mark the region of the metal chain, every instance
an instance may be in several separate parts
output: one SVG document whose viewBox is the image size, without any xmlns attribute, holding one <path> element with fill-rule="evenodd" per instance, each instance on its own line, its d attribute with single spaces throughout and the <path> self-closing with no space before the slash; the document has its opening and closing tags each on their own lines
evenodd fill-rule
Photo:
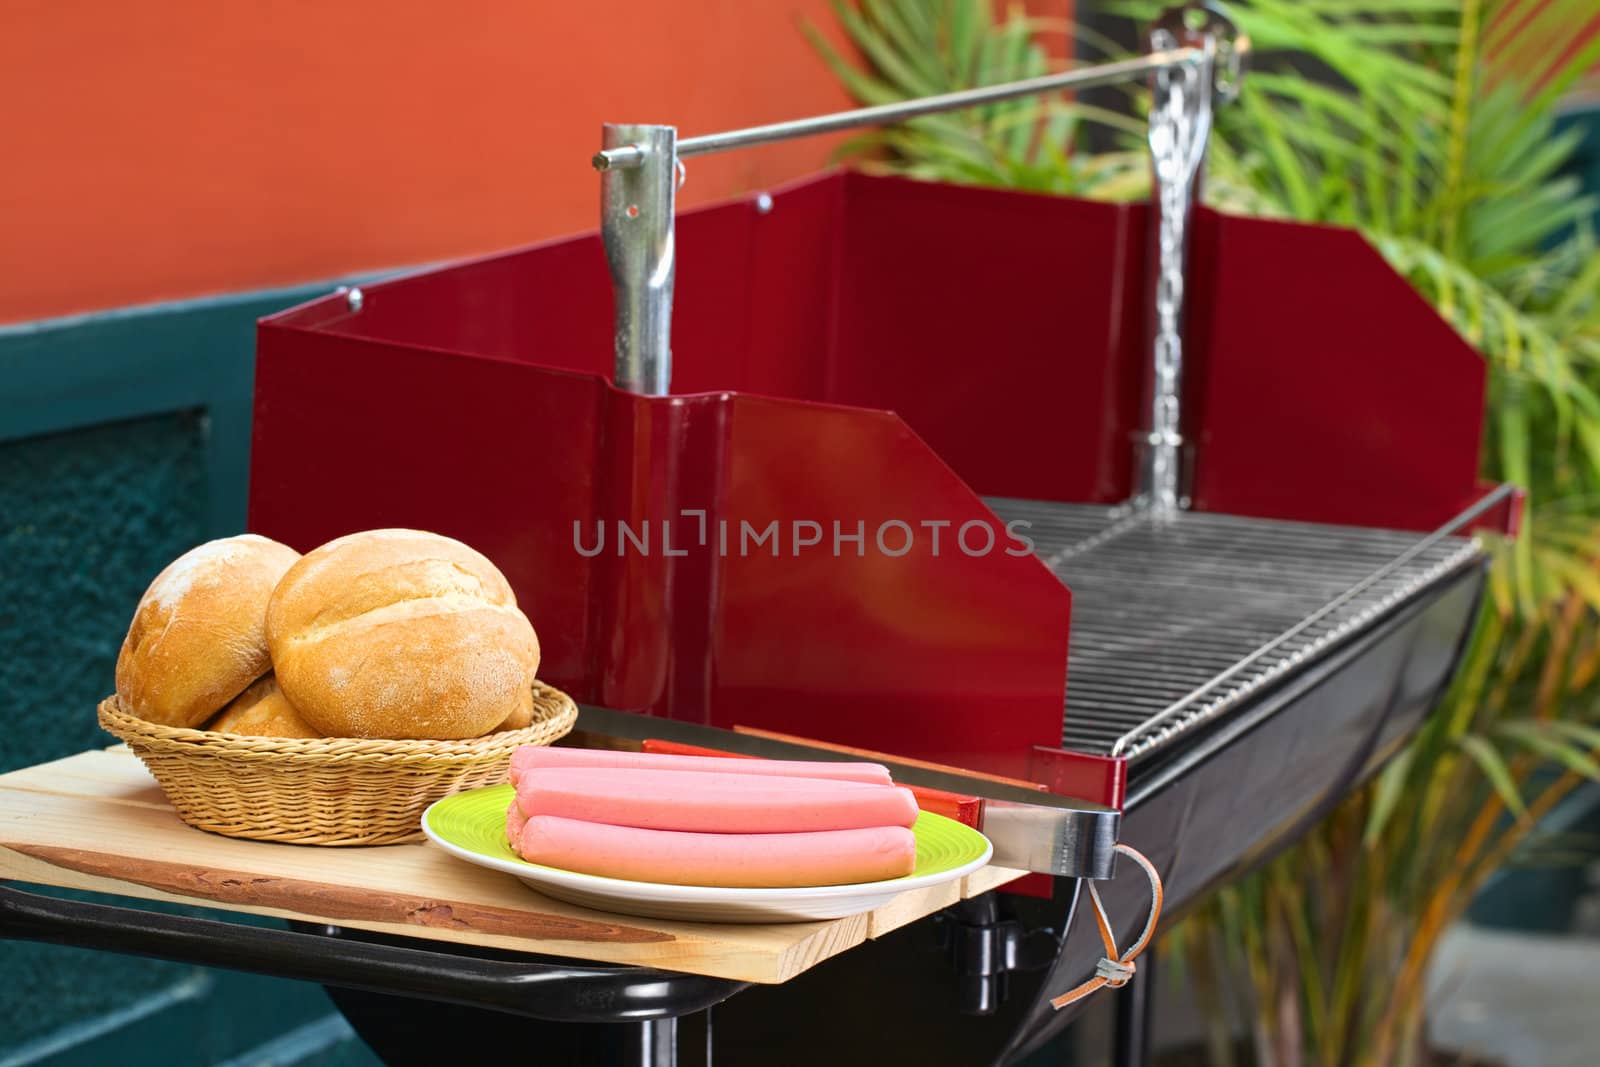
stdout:
<svg viewBox="0 0 1600 1067">
<path fill-rule="evenodd" d="M 1141 503 L 1157 513 L 1171 513 L 1189 504 L 1183 489 L 1183 439 L 1181 435 L 1180 406 L 1183 353 L 1182 325 L 1188 226 L 1211 127 L 1218 38 L 1206 32 L 1182 43 L 1202 46 L 1196 61 L 1161 69 L 1154 76 L 1149 132 L 1158 212 L 1153 307 L 1151 399 L 1140 496 Z M 1164 22 L 1152 29 L 1152 49 L 1172 48 L 1180 43 L 1179 22 Z"/>
</svg>

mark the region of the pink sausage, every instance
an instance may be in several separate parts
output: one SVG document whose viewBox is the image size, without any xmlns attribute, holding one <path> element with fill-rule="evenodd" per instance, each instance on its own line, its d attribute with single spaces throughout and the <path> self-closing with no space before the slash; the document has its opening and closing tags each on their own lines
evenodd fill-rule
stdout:
<svg viewBox="0 0 1600 1067">
<path fill-rule="evenodd" d="M 686 756 L 605 750 L 524 745 L 515 750 L 511 758 L 510 778 L 514 785 L 520 784 L 523 775 L 527 770 L 581 767 L 627 768 L 659 770 L 708 771 L 719 773 L 845 780 L 884 785 L 892 784 L 889 772 L 882 764 L 864 762 L 793 761 L 741 759 L 700 756 Z"/>
<path fill-rule="evenodd" d="M 527 775 L 515 795 L 524 816 L 550 815 L 590 822 L 664 830 L 716 833 L 788 833 L 886 826 L 911 827 L 918 814 L 914 795 L 903 787 L 817 779 L 754 776 L 732 773 L 665 771 L 618 768 L 559 768 Z"/>
<path fill-rule="evenodd" d="M 513 799 L 507 810 L 507 836 L 514 849 L 527 821 L 527 817 L 523 815 L 517 802 Z"/>
<path fill-rule="evenodd" d="M 527 821 L 515 846 L 520 855 L 530 862 L 576 872 L 635 881 L 721 887 L 788 887 L 837 885 L 876 881 L 910 875 L 915 867 L 915 836 L 909 828 L 888 826 L 804 833 L 764 834 L 708 834 L 634 828 L 590 823 L 550 816 L 536 816 Z"/>
</svg>

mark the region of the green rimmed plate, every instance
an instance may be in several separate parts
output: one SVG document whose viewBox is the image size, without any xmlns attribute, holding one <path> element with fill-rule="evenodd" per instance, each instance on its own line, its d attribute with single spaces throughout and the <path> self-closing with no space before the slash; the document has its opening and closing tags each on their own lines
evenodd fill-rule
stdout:
<svg viewBox="0 0 1600 1067">
<path fill-rule="evenodd" d="M 607 878 L 528 863 L 513 852 L 506 838 L 506 813 L 514 795 L 513 786 L 504 784 L 465 791 L 436 802 L 423 814 L 422 827 L 427 837 L 446 851 L 466 861 L 514 875 L 546 896 L 600 910 L 676 920 L 720 922 L 796 922 L 832 919 L 875 909 L 901 893 L 958 879 L 984 866 L 993 848 L 982 834 L 956 821 L 928 812 L 921 812 L 913 829 L 917 843 L 916 867 L 910 876 L 877 882 L 817 887 L 755 889 L 661 884 Z"/>
</svg>

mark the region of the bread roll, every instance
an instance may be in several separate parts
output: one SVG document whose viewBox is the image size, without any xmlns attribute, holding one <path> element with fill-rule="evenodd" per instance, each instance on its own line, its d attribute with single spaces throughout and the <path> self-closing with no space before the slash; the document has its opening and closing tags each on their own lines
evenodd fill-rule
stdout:
<svg viewBox="0 0 1600 1067">
<path fill-rule="evenodd" d="M 236 735 L 293 738 L 314 738 L 322 736 L 303 719 L 278 686 L 274 674 L 268 673 L 250 686 L 230 703 L 206 726 L 208 730 Z"/>
<path fill-rule="evenodd" d="M 185 553 L 163 570 L 149 586 L 138 606 L 116 664 L 116 691 L 127 711 L 142 718 L 168 726 L 198 727 L 271 667 L 263 624 L 273 587 L 299 557 L 293 549 L 258 535 L 243 535 L 208 542 Z"/>
<path fill-rule="evenodd" d="M 514 713 L 531 688 L 539 660 L 538 640 L 504 576 L 484 556 L 456 540 L 415 530 L 375 530 L 345 536 L 314 550 L 289 569 L 270 600 L 266 631 L 279 686 L 309 724 L 327 736 L 458 739 L 486 734 Z"/>
<path fill-rule="evenodd" d="M 532 688 L 526 688 L 520 695 L 516 706 L 508 716 L 498 725 L 494 728 L 494 732 L 501 732 L 511 730 L 524 729 L 532 725 L 534 706 Z"/>
</svg>

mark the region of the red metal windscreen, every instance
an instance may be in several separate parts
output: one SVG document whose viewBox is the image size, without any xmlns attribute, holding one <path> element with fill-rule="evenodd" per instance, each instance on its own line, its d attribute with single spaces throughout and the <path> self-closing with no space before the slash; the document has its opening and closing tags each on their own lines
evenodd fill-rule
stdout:
<svg viewBox="0 0 1600 1067">
<path fill-rule="evenodd" d="M 1032 555 L 1016 554 L 980 495 L 1111 503 L 1129 496 L 1144 383 L 1146 208 L 838 173 L 778 192 L 765 213 L 750 199 L 680 216 L 672 397 L 641 397 L 612 389 L 610 279 L 597 236 L 578 237 L 373 285 L 356 313 L 337 295 L 262 321 L 259 337 L 250 527 L 303 549 L 354 529 L 394 524 L 432 529 L 470 542 L 503 567 L 541 636 L 545 678 L 582 700 L 723 725 L 746 724 L 1006 774 L 1032 774 L 1089 796 L 1115 794 L 1113 762 L 1036 754 L 1060 743 L 1071 594 Z M 1186 398 L 1197 509 L 1420 530 L 1435 528 L 1474 498 L 1483 384 L 1482 362 L 1358 236 L 1337 230 L 1199 213 L 1193 240 Z M 778 552 L 748 538 L 778 523 Z"/>
</svg>

